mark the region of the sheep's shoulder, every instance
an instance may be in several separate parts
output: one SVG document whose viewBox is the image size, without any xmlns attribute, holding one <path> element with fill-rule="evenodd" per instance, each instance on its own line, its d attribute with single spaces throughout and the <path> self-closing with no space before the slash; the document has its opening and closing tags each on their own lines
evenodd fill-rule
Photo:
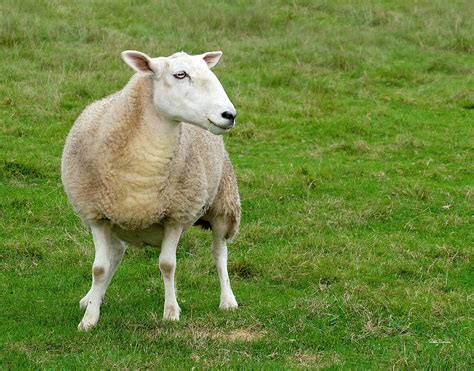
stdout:
<svg viewBox="0 0 474 371">
<path fill-rule="evenodd" d="M 175 165 L 170 178 L 169 195 L 170 202 L 169 217 L 174 220 L 185 223 L 192 223 L 205 213 L 213 203 L 222 177 L 222 168 L 225 152 L 222 138 L 214 135 L 200 128 L 187 124 L 183 124 L 179 147 L 179 151 L 173 161 Z"/>
</svg>

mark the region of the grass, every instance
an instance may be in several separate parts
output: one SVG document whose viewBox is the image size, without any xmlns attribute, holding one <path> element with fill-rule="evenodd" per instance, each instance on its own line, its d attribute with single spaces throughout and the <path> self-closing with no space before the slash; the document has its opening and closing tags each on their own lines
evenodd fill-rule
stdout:
<svg viewBox="0 0 474 371">
<path fill-rule="evenodd" d="M 63 1 L 3 0 L 0 11 L 0 368 L 282 368 L 473 369 L 473 312 L 474 78 L 474 9 L 469 1 L 368 2 L 328 1 L 177 1 L 71 2 Z M 210 237 L 203 231 L 191 230 L 180 243 L 177 276 L 178 298 L 183 311 L 179 324 L 162 322 L 163 289 L 157 265 L 159 251 L 151 248 L 130 249 L 107 294 L 98 328 L 89 333 L 77 333 L 76 326 L 82 315 L 77 302 L 88 289 L 93 251 L 90 235 L 69 207 L 58 175 L 63 142 L 74 120 L 87 104 L 121 88 L 132 74 L 118 56 L 125 49 L 140 49 L 154 56 L 171 54 L 181 49 L 191 53 L 223 49 L 224 57 L 216 72 L 239 112 L 239 124 L 225 139 L 238 176 L 244 215 L 240 233 L 230 246 L 230 274 L 241 308 L 233 313 L 218 312 L 218 282 L 209 249 Z"/>
</svg>

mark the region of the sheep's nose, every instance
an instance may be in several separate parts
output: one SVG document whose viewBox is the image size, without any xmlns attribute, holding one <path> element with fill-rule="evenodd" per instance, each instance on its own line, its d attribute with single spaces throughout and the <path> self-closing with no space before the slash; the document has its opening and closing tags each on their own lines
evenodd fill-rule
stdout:
<svg viewBox="0 0 474 371">
<path fill-rule="evenodd" d="M 230 120 L 228 121 L 234 122 L 236 116 L 237 115 L 229 111 L 226 111 L 222 113 L 221 116 L 225 119 Z"/>
</svg>

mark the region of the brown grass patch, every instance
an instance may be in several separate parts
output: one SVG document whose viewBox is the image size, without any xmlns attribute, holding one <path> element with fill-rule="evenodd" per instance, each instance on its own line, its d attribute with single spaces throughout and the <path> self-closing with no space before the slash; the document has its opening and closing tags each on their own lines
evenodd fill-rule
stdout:
<svg viewBox="0 0 474 371">
<path fill-rule="evenodd" d="M 339 355 L 337 353 L 329 352 L 323 352 L 311 353 L 307 351 L 298 350 L 289 360 L 292 363 L 297 367 L 317 369 L 326 368 L 336 365 L 340 365 L 342 362 Z"/>
<path fill-rule="evenodd" d="M 239 329 L 232 331 L 225 337 L 229 340 L 234 341 L 253 341 L 261 339 L 263 336 L 263 332 L 256 332 L 252 330 L 248 329 Z"/>
<path fill-rule="evenodd" d="M 258 330 L 254 328 L 241 328 L 233 330 L 226 332 L 210 328 L 205 328 L 198 326 L 191 325 L 188 328 L 189 333 L 193 339 L 198 340 L 210 340 L 208 339 L 223 341 L 240 341 L 249 342 L 259 340 L 267 333 L 264 331 Z"/>
</svg>

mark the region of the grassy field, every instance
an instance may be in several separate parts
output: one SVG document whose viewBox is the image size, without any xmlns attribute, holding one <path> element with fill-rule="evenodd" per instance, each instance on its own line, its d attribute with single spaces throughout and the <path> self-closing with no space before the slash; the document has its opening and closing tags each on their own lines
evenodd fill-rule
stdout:
<svg viewBox="0 0 474 371">
<path fill-rule="evenodd" d="M 395 368 L 472 369 L 474 365 L 473 339 L 474 155 L 474 8 L 471 1 L 395 1 L 391 2 L 303 1 L 77 1 L 2 0 L 0 10 L 0 368 L 214 368 Z M 224 50 L 224 57 L 215 71 L 239 112 L 238 126 L 226 137 L 226 145 L 235 166 L 241 192 L 243 219 L 239 236 L 230 244 L 230 275 L 241 309 L 231 313 L 220 313 L 218 281 L 210 252 L 210 236 L 202 230 L 192 230 L 182 239 L 178 252 L 177 285 L 182 314 L 179 324 L 162 322 L 163 288 L 157 264 L 160 251 L 150 248 L 129 250 L 108 291 L 98 328 L 89 333 L 78 333 L 76 327 L 82 316 L 78 303 L 89 287 L 93 249 L 90 235 L 69 206 L 60 182 L 59 167 L 64 139 L 76 117 L 87 104 L 122 88 L 133 72 L 118 57 L 124 49 L 139 49 L 153 56 L 168 55 L 180 50 L 196 53 L 212 50 Z"/>
</svg>

